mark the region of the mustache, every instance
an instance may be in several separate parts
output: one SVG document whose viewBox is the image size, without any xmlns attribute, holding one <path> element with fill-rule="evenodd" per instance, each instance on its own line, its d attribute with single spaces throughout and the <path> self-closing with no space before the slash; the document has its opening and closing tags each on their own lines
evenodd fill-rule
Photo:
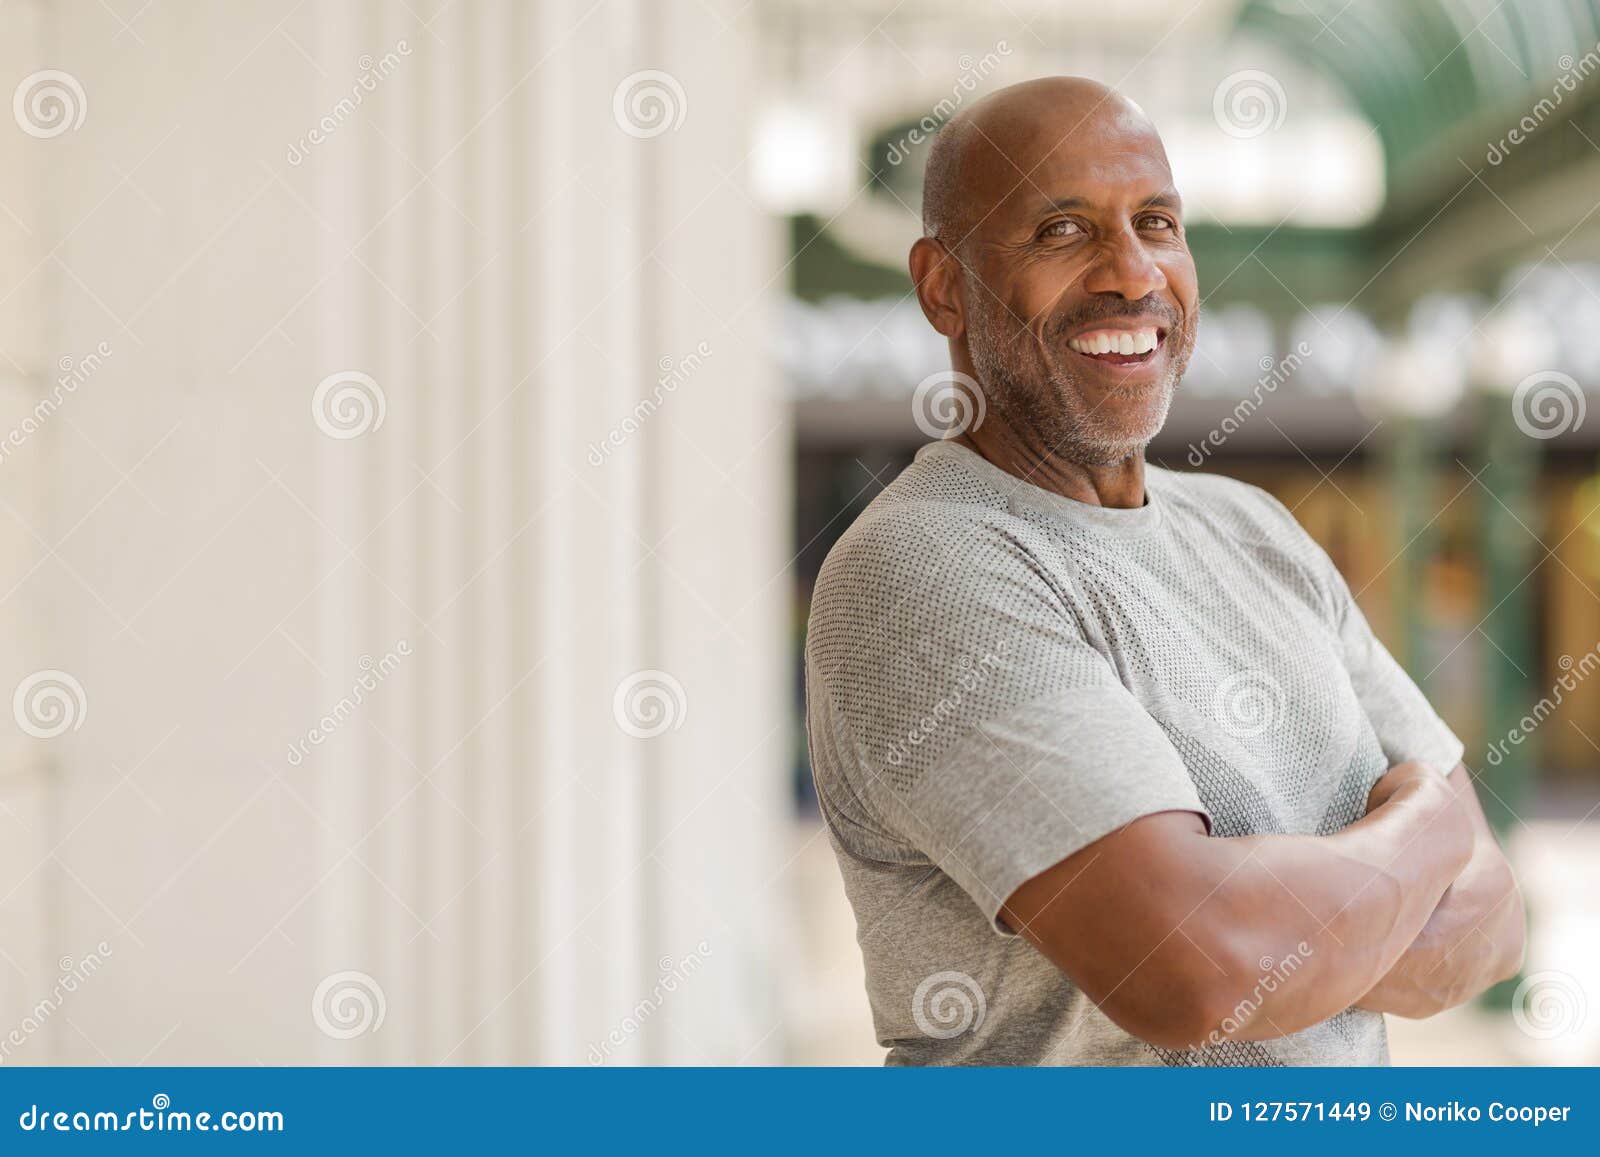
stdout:
<svg viewBox="0 0 1600 1157">
<path fill-rule="evenodd" d="M 1172 304 L 1158 298 L 1148 298 L 1134 301 L 1122 299 L 1109 299 L 1090 302 L 1056 319 L 1049 328 L 1052 339 L 1060 339 L 1068 332 L 1099 322 L 1114 320 L 1154 320 L 1171 332 L 1181 326 L 1182 316 Z"/>
</svg>

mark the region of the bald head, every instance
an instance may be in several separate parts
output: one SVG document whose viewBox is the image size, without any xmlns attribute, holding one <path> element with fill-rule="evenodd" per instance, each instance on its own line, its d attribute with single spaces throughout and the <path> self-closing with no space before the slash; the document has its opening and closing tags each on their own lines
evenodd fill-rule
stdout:
<svg viewBox="0 0 1600 1157">
<path fill-rule="evenodd" d="M 930 148 L 924 178 L 922 214 L 925 235 L 956 245 L 994 208 L 1008 189 L 1023 183 L 1045 159 L 1060 149 L 1093 149 L 1098 142 L 1138 140 L 1153 149 L 1165 166 L 1165 154 L 1153 125 L 1135 103 L 1096 81 L 1079 77 L 1045 77 L 999 89 L 958 113 L 939 130 Z"/>
</svg>

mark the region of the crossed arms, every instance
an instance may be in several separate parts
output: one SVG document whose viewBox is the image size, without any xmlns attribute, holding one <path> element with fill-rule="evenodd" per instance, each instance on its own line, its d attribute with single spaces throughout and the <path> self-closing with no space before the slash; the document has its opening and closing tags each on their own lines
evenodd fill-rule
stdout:
<svg viewBox="0 0 1600 1157">
<path fill-rule="evenodd" d="M 1419 763 L 1403 763 L 1389 770 L 1371 790 L 1366 817 L 1330 836 L 1271 835 L 1212 839 L 1199 814 L 1173 811 L 1146 816 L 1080 850 L 1019 887 L 1002 908 L 1003 918 L 1063 971 L 1109 1018 L 1131 1034 L 1161 1047 L 1195 1047 L 1217 1039 L 1264 1040 L 1299 1031 L 1353 1006 L 1419 1018 L 1463 1002 L 1518 970 L 1523 950 L 1523 907 L 1514 880 L 1461 765 L 1447 777 Z"/>
</svg>

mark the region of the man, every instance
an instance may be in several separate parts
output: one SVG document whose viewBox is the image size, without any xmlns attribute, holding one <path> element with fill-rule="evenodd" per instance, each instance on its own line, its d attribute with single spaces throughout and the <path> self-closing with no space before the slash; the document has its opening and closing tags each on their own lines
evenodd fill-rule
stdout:
<svg viewBox="0 0 1600 1157">
<path fill-rule="evenodd" d="M 1143 462 L 1194 347 L 1199 303 L 1179 202 L 1159 136 L 1136 106 L 1092 81 L 1059 77 L 1011 86 L 970 107 L 943 128 L 929 155 L 922 236 L 909 262 L 925 317 L 948 341 L 955 380 L 971 383 L 973 423 L 923 450 L 836 544 L 817 583 L 807 643 L 808 728 L 817 786 L 857 923 L 878 1034 L 892 1064 L 1382 1064 L 1388 1059 L 1383 1013 L 1422 1017 L 1466 1000 L 1519 968 L 1524 913 L 1512 878 L 1460 762 L 1464 749 L 1373 635 L 1337 570 L 1282 506 L 1258 489 L 1218 476 L 1169 472 Z"/>
</svg>

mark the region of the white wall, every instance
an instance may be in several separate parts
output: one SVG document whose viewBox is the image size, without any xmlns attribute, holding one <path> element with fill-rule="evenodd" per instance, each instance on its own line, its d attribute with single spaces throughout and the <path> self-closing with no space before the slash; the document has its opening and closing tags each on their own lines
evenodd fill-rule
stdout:
<svg viewBox="0 0 1600 1157">
<path fill-rule="evenodd" d="M 580 1062 L 631 1014 L 643 1021 L 606 1055 L 624 1063 L 767 1061 L 781 1055 L 771 878 L 780 870 L 792 738 L 787 720 L 788 435 L 764 335 L 781 239 L 743 193 L 750 24 L 736 3 L 539 2 L 197 6 L 161 0 L 137 15 L 38 0 L 0 10 L 0 89 L 43 67 L 70 71 L 88 98 L 82 127 L 42 140 L 0 122 L 0 397 L 8 429 L 49 389 L 57 360 L 109 347 L 102 364 L 0 467 L 5 692 L 41 667 L 68 671 L 85 690 L 81 727 L 46 740 L 4 729 L 0 855 L 4 1032 L 56 986 L 58 958 L 111 951 L 5 1058 L 8 1063 Z M 612 100 L 621 79 L 644 68 L 671 72 L 687 106 L 681 125 L 642 140 L 619 127 Z M 349 439 L 329 437 L 312 417 L 313 390 L 340 370 L 369 374 L 383 395 L 383 424 Z M 348 1040 L 319 1030 L 311 1005 L 320 981 L 347 970 L 382 992 L 383 1023 Z M 613 716 L 618 682 L 644 668 L 670 673 L 679 725 L 652 739 L 628 735 Z M 589 453 L 655 386 L 660 358 L 679 363 L 704 342 L 700 363 L 598 467 Z M 287 750 L 388 653 L 396 666 L 296 765 Z M 389 54 L 393 68 L 341 112 L 362 74 Z M 693 955 L 689 974 L 657 990 L 658 969 Z M 327 114 L 326 139 L 290 151 Z"/>
</svg>

